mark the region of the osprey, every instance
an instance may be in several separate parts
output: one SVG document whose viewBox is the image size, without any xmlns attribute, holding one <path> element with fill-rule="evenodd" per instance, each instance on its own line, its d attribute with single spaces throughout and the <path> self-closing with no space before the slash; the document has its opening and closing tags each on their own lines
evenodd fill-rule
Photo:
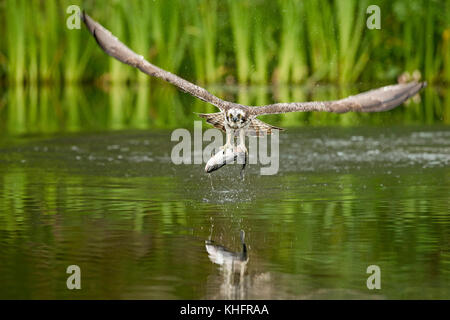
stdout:
<svg viewBox="0 0 450 320">
<path fill-rule="evenodd" d="M 108 30 L 83 12 L 82 19 L 100 47 L 109 55 L 124 63 L 132 66 L 147 74 L 164 80 L 176 86 L 181 90 L 217 107 L 221 111 L 216 113 L 199 114 L 200 117 L 205 118 L 207 122 L 226 133 L 226 143 L 223 147 L 224 153 L 233 146 L 233 140 L 235 136 L 239 137 L 239 149 L 246 152 L 245 141 L 245 135 L 259 136 L 269 134 L 274 130 L 282 130 L 282 129 L 263 122 L 256 117 L 269 114 L 278 114 L 290 112 L 303 112 L 316 111 L 342 113 L 351 111 L 360 112 L 375 112 L 386 111 L 394 108 L 419 92 L 420 89 L 426 86 L 426 82 L 411 82 L 387 86 L 375 89 L 342 99 L 332 101 L 310 102 L 278 103 L 262 106 L 247 106 L 220 99 L 203 88 L 175 75 L 152 64 L 126 46 Z"/>
</svg>

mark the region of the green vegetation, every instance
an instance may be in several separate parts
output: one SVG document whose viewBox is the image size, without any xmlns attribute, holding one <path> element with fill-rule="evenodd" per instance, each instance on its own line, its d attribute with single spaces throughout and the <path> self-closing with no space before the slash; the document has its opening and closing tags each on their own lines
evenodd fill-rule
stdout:
<svg viewBox="0 0 450 320">
<path fill-rule="evenodd" d="M 79 132 L 128 129 L 170 129 L 182 127 L 192 128 L 194 120 L 201 121 L 194 112 L 216 112 L 215 108 L 178 91 L 170 85 L 156 85 L 150 90 L 143 84 L 129 87 L 119 84 L 114 84 L 107 90 L 103 91 L 94 87 L 76 86 L 14 86 L 0 94 L 0 131 L 5 135 L 40 134 L 49 134 L 61 132 Z M 297 113 L 263 116 L 261 120 L 287 128 L 302 125 L 325 126 L 358 126 L 373 125 L 378 126 L 389 125 L 450 124 L 450 90 L 430 87 L 421 94 L 421 101 L 412 101 L 390 112 L 366 114 L 362 113 L 337 114 L 316 112 L 312 113 Z M 317 88 L 279 86 L 272 92 L 264 87 L 239 88 L 239 92 L 222 88 L 208 88 L 219 96 L 225 96 L 242 104 L 269 104 L 276 100 L 280 101 L 325 100 L 336 99 L 368 88 L 325 86 Z M 205 124 L 205 128 L 210 126 Z"/>
<path fill-rule="evenodd" d="M 450 82 L 450 1 L 433 1 L 379 0 L 371 2 L 352 0 L 256 1 L 173 0 L 169 1 L 95 1 L 82 1 L 2 0 L 0 4 L 0 37 L 5 40 L 0 45 L 0 79 L 11 84 L 46 82 L 70 83 L 100 79 L 112 82 L 148 81 L 145 76 L 104 56 L 85 30 L 70 30 L 66 28 L 67 6 L 77 4 L 112 31 L 127 44 L 155 64 L 200 83 L 238 82 L 242 84 L 301 83 L 308 80 L 343 84 L 357 82 L 394 81 L 401 72 L 419 70 L 424 78 L 431 82 Z M 381 9 L 381 30 L 369 30 L 366 26 L 366 9 L 369 4 L 378 4 Z"/>
<path fill-rule="evenodd" d="M 422 94 L 422 102 L 412 102 L 387 114 L 354 114 L 338 115 L 322 113 L 273 116 L 267 120 L 284 127 L 303 125 L 353 125 L 393 123 L 450 123 L 449 91 L 444 87 L 450 80 L 450 3 L 434 1 L 377 0 L 372 3 L 381 7 L 381 30 L 369 30 L 366 26 L 368 1 L 345 0 L 261 1 L 215 1 L 211 0 L 129 1 L 83 1 L 0 0 L 0 35 L 5 41 L 0 41 L 0 84 L 10 86 L 0 92 L 0 131 L 14 134 L 112 129 L 189 127 L 196 118 L 192 112 L 214 112 L 215 108 L 183 94 L 159 81 L 153 86 L 151 78 L 104 55 L 85 29 L 71 31 L 66 27 L 67 9 L 72 4 L 79 5 L 136 51 L 155 64 L 205 86 L 220 96 L 246 104 L 258 105 L 282 101 L 298 101 L 339 98 L 391 82 L 404 72 L 420 72 L 422 78 L 435 83 Z M 75 86 L 85 82 L 98 84 L 102 89 L 83 87 Z M 223 87 L 223 83 L 241 85 L 230 89 Z M 323 83 L 338 84 L 329 87 Z"/>
</svg>

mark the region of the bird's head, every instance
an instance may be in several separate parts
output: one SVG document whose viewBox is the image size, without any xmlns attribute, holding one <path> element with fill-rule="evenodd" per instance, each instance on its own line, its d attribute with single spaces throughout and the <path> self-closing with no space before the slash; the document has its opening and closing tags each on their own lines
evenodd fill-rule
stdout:
<svg viewBox="0 0 450 320">
<path fill-rule="evenodd" d="M 246 117 L 245 111 L 237 108 L 230 108 L 226 113 L 226 119 L 227 123 L 231 128 L 236 129 L 240 128 L 244 126 L 247 120 L 247 115 Z"/>
</svg>

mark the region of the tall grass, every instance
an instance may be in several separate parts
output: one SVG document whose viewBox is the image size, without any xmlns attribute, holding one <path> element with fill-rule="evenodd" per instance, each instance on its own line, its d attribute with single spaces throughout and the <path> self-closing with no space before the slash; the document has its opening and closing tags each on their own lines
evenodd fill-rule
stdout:
<svg viewBox="0 0 450 320">
<path fill-rule="evenodd" d="M 0 46 L 0 79 L 13 84 L 47 82 L 60 82 L 73 83 L 101 78 L 110 82 L 149 81 L 148 77 L 105 56 L 99 49 L 85 30 L 70 30 L 66 29 L 67 5 L 78 4 L 136 51 L 157 65 L 201 83 L 219 83 L 233 78 L 242 84 L 250 83 L 267 84 L 274 82 L 286 83 L 317 82 L 351 83 L 357 81 L 394 81 L 401 72 L 419 70 L 425 79 L 436 82 L 450 81 L 450 3 L 437 1 L 369 0 L 281 0 L 277 1 L 261 0 L 229 0 L 224 2 L 217 0 L 156 0 L 152 1 L 136 0 L 99 1 L 63 0 L 5 0 L 0 3 L 0 38 L 5 39 Z M 366 9 L 369 4 L 378 4 L 381 8 L 382 30 L 370 30 L 366 28 Z"/>
<path fill-rule="evenodd" d="M 339 83 L 346 83 L 355 81 L 359 76 L 368 61 L 368 45 L 367 40 L 362 44 L 364 30 L 366 22 L 365 10 L 368 6 L 368 1 L 364 0 L 360 1 L 354 0 L 336 0 L 335 2 L 338 33 L 339 55 L 338 59 L 339 73 Z"/>
<path fill-rule="evenodd" d="M 238 1 L 230 0 L 228 2 L 229 7 L 230 21 L 233 37 L 233 49 L 235 53 L 237 68 L 237 78 L 239 83 L 246 84 L 250 76 L 251 63 L 250 58 L 251 32 L 250 15 L 249 11 L 251 10 L 249 0 Z"/>
<path fill-rule="evenodd" d="M 424 29 L 420 22 L 424 22 L 424 14 L 420 9 L 422 8 L 415 6 L 409 6 L 405 3 L 398 2 L 393 5 L 393 11 L 400 23 L 399 29 L 402 35 L 399 40 L 399 44 L 404 48 L 401 52 L 405 69 L 410 72 L 417 69 L 421 69 L 421 65 L 424 60 L 425 42 L 421 39 L 424 39 Z"/>
<path fill-rule="evenodd" d="M 188 39 L 183 35 L 183 27 L 180 14 L 182 11 L 182 1 L 153 1 L 150 10 L 151 15 L 150 18 L 152 23 L 150 32 L 156 53 L 156 63 L 160 66 L 174 72 L 179 69 L 183 60 Z"/>
<path fill-rule="evenodd" d="M 326 80 L 336 82 L 338 74 L 337 69 L 337 38 L 334 23 L 334 12 L 331 2 L 326 0 L 308 0 L 304 1 L 305 11 L 304 19 L 306 27 L 307 42 L 305 43 L 304 47 L 309 57 L 310 74 L 312 81 L 321 81 Z"/>
<path fill-rule="evenodd" d="M 48 82 L 52 80 L 59 80 L 61 70 L 58 64 L 62 59 L 64 53 L 64 49 L 60 41 L 62 25 L 61 24 L 64 20 L 59 18 L 64 14 L 59 5 L 59 2 L 53 1 L 43 2 L 38 0 L 34 0 L 27 3 L 28 12 L 27 19 L 36 23 L 35 28 L 38 32 L 38 39 L 39 61 L 40 77 L 44 82 Z"/>
<path fill-rule="evenodd" d="M 84 33 L 76 30 L 71 30 L 67 28 L 63 28 L 65 42 L 64 55 L 64 60 L 60 63 L 64 64 L 63 70 L 65 83 L 75 83 L 81 81 L 86 77 L 85 73 L 93 50 L 93 42 L 85 43 Z M 64 9 L 74 4 L 79 4 L 75 1 L 69 0 L 65 0 L 61 9 Z"/>
<path fill-rule="evenodd" d="M 6 0 L 6 29 L 1 30 L 7 30 L 1 37 L 7 40 L 7 68 L 8 78 L 11 83 L 19 84 L 22 83 L 25 77 L 26 60 L 25 43 L 25 38 L 26 32 L 25 27 L 22 21 L 25 21 L 25 0 Z"/>
<path fill-rule="evenodd" d="M 259 17 L 256 17 L 253 35 L 253 55 L 254 67 L 251 74 L 251 80 L 253 83 L 264 84 L 268 82 L 269 74 L 269 65 L 271 57 L 273 56 L 272 49 L 273 38 L 272 37 L 273 29 L 269 25 L 265 23 L 265 18 L 263 14 L 259 15 Z"/>
<path fill-rule="evenodd" d="M 185 7 L 187 13 L 185 17 L 187 21 L 185 21 L 186 29 L 191 41 L 190 49 L 195 67 L 195 76 L 200 83 L 213 83 L 217 81 L 219 76 L 220 71 L 217 64 L 218 60 L 217 58 L 218 34 L 218 1 L 203 1 L 195 0 L 186 2 Z"/>
<path fill-rule="evenodd" d="M 151 44 L 150 37 L 151 21 L 149 18 L 151 11 L 151 1 L 145 1 L 139 2 L 133 1 L 128 2 L 122 2 L 122 10 L 125 12 L 124 17 L 129 30 L 129 37 L 130 41 L 129 46 L 141 55 L 149 57 L 151 53 Z M 138 82 L 148 82 L 149 78 L 148 76 L 136 70 Z"/>
<path fill-rule="evenodd" d="M 448 83 L 450 83 L 450 2 L 447 1 L 445 5 L 445 12 L 443 17 L 444 19 L 442 35 L 442 42 L 441 53 L 443 57 L 443 72 L 442 78 Z"/>
<path fill-rule="evenodd" d="M 306 16 L 305 8 L 303 3 L 299 1 L 287 1 L 279 0 L 279 8 L 281 15 L 282 25 L 278 61 L 277 73 L 274 79 L 284 83 L 292 81 L 295 82 L 300 82 L 306 78 L 308 71 L 308 67 L 306 59 L 306 51 L 301 47 L 306 45 L 305 37 L 305 29 L 306 25 L 304 17 Z"/>
<path fill-rule="evenodd" d="M 443 32 L 443 39 L 442 52 L 444 63 L 443 74 L 442 79 L 449 83 L 450 83 L 450 27 Z"/>
<path fill-rule="evenodd" d="M 111 2 L 111 6 L 108 8 L 109 13 L 108 26 L 112 33 L 120 39 L 126 38 L 126 18 L 127 15 L 124 11 L 123 5 L 119 2 Z M 130 78 L 135 71 L 130 68 L 122 63 L 114 59 L 108 59 L 110 72 L 109 73 L 109 80 L 114 83 L 126 81 Z"/>
</svg>

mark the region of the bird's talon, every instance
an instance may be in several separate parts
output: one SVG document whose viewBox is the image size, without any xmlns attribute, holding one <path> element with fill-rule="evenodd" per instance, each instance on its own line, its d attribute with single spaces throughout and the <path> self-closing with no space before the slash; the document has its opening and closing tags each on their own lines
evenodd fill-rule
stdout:
<svg viewBox="0 0 450 320">
<path fill-rule="evenodd" d="M 225 145 L 220 147 L 220 148 L 223 152 L 223 154 L 225 154 L 227 150 L 232 148 L 233 147 L 229 144 L 225 144 Z"/>
</svg>

